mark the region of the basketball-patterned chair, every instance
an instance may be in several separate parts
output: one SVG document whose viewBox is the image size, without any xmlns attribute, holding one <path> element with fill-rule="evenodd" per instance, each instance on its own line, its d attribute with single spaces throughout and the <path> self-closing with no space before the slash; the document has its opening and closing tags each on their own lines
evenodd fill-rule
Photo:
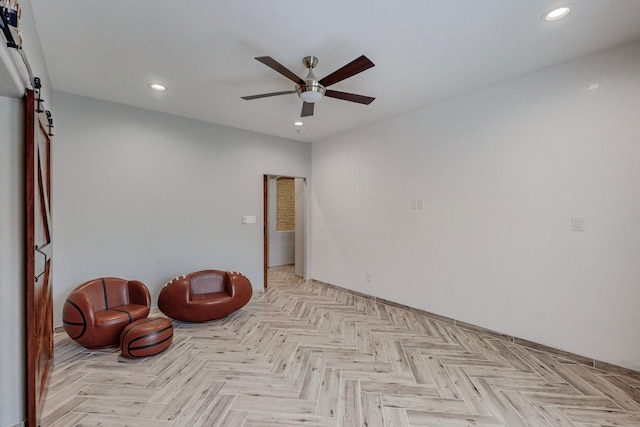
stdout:
<svg viewBox="0 0 640 427">
<path fill-rule="evenodd" d="M 141 281 L 131 281 L 119 278 L 108 277 L 95 279 L 78 286 L 68 297 L 63 308 L 63 326 L 68 335 L 78 343 L 88 348 L 97 348 L 104 347 L 119 343 L 121 333 L 126 326 L 134 321 L 148 317 L 150 311 L 151 299 L 148 289 Z"/>
</svg>

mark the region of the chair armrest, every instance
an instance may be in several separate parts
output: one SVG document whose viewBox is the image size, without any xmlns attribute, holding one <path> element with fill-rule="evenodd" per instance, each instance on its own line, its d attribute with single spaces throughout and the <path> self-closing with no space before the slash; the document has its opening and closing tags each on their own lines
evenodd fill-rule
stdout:
<svg viewBox="0 0 640 427">
<path fill-rule="evenodd" d="M 142 282 L 133 280 L 135 281 L 128 281 L 128 287 L 129 299 L 130 303 L 134 304 L 143 305 L 149 307 L 151 306 L 151 298 L 150 293 L 148 289 Z"/>
<path fill-rule="evenodd" d="M 173 279 L 163 286 L 159 295 L 158 302 L 159 309 L 164 312 L 163 307 L 186 306 L 186 305 L 190 299 L 190 292 L 189 279 L 185 276 L 180 276 Z"/>
<path fill-rule="evenodd" d="M 231 278 L 233 273 L 229 272 L 224 272 L 223 279 L 224 292 L 226 292 L 229 296 L 233 297 L 234 295 L 235 290 L 235 286 Z"/>
<path fill-rule="evenodd" d="M 87 325 L 95 326 L 95 310 L 93 304 L 89 298 L 85 293 L 79 292 L 73 292 L 68 296 L 67 300 L 71 305 L 74 309 L 78 310 L 80 314 L 85 320 Z M 71 308 L 68 308 L 69 304 L 65 304 L 64 310 L 68 310 Z M 63 313 L 63 319 L 66 318 L 65 313 Z"/>
<path fill-rule="evenodd" d="M 233 272 L 229 272 L 225 278 L 225 289 L 227 289 L 227 293 L 233 298 L 238 298 L 241 300 L 247 301 L 251 298 L 252 294 L 252 286 L 250 282 L 247 277 L 239 273 Z"/>
</svg>

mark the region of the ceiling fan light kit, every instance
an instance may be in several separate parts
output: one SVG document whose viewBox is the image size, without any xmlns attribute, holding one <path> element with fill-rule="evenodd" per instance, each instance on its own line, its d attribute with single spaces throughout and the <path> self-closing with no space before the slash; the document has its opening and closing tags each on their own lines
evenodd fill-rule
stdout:
<svg viewBox="0 0 640 427">
<path fill-rule="evenodd" d="M 314 104 L 319 101 L 325 96 L 348 101 L 369 105 L 375 98 L 366 96 L 343 92 L 327 90 L 326 87 L 339 82 L 374 66 L 374 64 L 363 55 L 355 60 L 325 77 L 319 80 L 314 76 L 313 69 L 318 65 L 318 58 L 314 56 L 308 56 L 304 58 L 302 62 L 309 71 L 304 80 L 272 58 L 267 56 L 254 58 L 296 83 L 294 91 L 285 91 L 247 96 L 243 96 L 242 99 L 249 100 L 295 93 L 302 99 L 303 103 L 301 117 L 313 116 Z"/>
</svg>

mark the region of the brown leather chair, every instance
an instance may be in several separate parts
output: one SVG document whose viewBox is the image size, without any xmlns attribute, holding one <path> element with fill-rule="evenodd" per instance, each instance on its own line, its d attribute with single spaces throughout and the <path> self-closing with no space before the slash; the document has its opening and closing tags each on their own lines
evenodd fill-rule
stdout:
<svg viewBox="0 0 640 427">
<path fill-rule="evenodd" d="M 214 270 L 203 270 L 186 275 L 180 276 L 168 282 L 161 290 L 158 301 L 158 307 L 167 316 L 177 320 L 192 322 L 203 322 L 222 318 L 236 311 L 248 303 L 252 295 L 252 286 L 249 280 L 242 273 Z"/>
<path fill-rule="evenodd" d="M 79 286 L 68 296 L 63 308 L 63 327 L 70 337 L 80 344 L 88 348 L 99 348 L 119 343 L 121 331 L 131 322 L 148 317 L 150 309 L 151 300 L 149 291 L 142 282 L 109 277 L 94 279 Z"/>
</svg>

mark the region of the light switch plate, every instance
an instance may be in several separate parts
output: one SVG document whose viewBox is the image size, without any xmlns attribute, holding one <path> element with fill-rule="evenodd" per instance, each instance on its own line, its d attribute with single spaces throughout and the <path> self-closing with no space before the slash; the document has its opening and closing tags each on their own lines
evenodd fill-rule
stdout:
<svg viewBox="0 0 640 427">
<path fill-rule="evenodd" d="M 256 216 L 243 216 L 242 219 L 242 223 L 245 224 L 255 224 L 257 220 Z"/>
</svg>

